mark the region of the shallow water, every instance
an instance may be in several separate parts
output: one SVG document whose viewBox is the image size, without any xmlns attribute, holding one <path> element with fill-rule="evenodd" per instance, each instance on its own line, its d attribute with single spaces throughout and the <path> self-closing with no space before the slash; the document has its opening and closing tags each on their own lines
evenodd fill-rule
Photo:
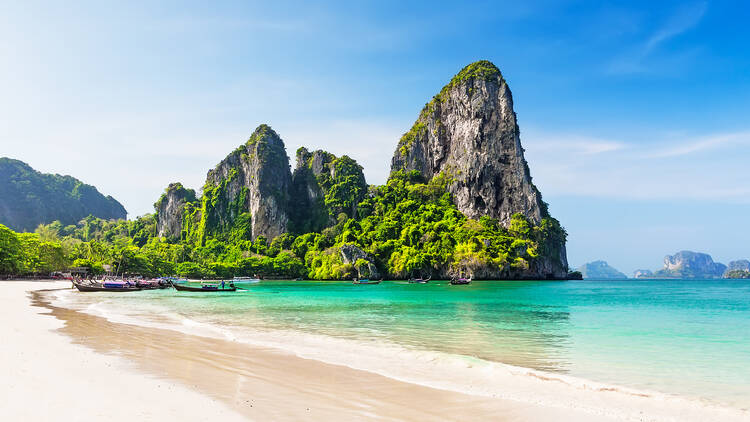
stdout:
<svg viewBox="0 0 750 422">
<path fill-rule="evenodd" d="M 354 285 L 350 283 L 269 281 L 245 286 L 248 291 L 233 293 L 194 293 L 163 290 L 126 293 L 82 294 L 68 291 L 62 299 L 70 306 L 107 316 L 124 314 L 132 318 L 178 324 L 196 332 L 216 329 L 230 337 L 257 337 L 281 332 L 286 343 L 309 337 L 336 340 L 328 345 L 340 349 L 344 341 L 389 350 L 403 349 L 430 353 L 431 358 L 443 355 L 478 362 L 497 362 L 570 375 L 601 382 L 704 399 L 745 409 L 750 405 L 750 280 L 657 280 L 589 281 L 564 282 L 526 281 L 484 281 L 465 286 L 451 286 L 445 281 L 419 285 L 387 281 L 377 285 Z"/>
</svg>

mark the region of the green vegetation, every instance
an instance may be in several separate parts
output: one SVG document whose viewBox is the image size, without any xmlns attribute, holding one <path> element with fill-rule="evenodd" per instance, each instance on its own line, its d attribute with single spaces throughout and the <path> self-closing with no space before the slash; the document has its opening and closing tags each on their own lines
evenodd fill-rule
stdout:
<svg viewBox="0 0 750 422">
<path fill-rule="evenodd" d="M 0 158 L 0 197 L 4 203 L 0 210 L 0 222 L 17 231 L 32 231 L 41 223 L 48 223 L 58 220 L 65 224 L 74 224 L 89 214 L 106 219 L 124 219 L 127 213 L 121 204 L 111 197 L 102 195 L 92 186 L 83 183 L 73 177 L 54 174 L 45 174 L 38 172 L 23 162 L 6 158 Z"/>
<path fill-rule="evenodd" d="M 293 203 L 290 209 L 290 215 L 291 223 L 289 228 L 292 233 L 299 234 L 322 230 L 336 221 L 337 217 L 342 213 L 351 218 L 356 216 L 358 204 L 365 198 L 368 188 L 361 166 L 354 160 L 346 155 L 339 157 L 324 151 L 317 151 L 310 153 L 306 148 L 299 148 L 296 153 L 300 164 L 294 173 L 292 191 Z M 314 192 L 316 197 L 310 198 L 309 191 Z"/>
<path fill-rule="evenodd" d="M 232 226 L 222 231 L 202 231 L 202 242 L 194 242 L 194 231 L 201 231 L 200 225 L 186 226 L 183 239 L 170 241 L 157 237 L 155 216 L 147 215 L 132 221 L 109 221 L 88 217 L 73 225 L 64 226 L 58 222 L 38 226 L 36 233 L 18 234 L 0 225 L 0 273 L 15 274 L 42 273 L 74 266 L 86 266 L 96 273 L 108 266 L 114 271 L 152 275 L 175 274 L 191 277 L 225 277 L 261 274 L 266 276 L 305 277 L 312 279 L 346 279 L 359 275 L 368 276 L 370 261 L 362 259 L 346 263 L 339 250 L 344 245 L 355 246 L 368 254 L 379 271 L 389 277 L 403 278 L 418 275 L 438 274 L 449 270 L 473 272 L 489 270 L 511 277 L 531 267 L 538 258 L 556 256 L 554 248 L 563 244 L 566 234 L 555 219 L 546 218 L 536 227 L 520 214 L 514 216 L 507 229 L 491 218 L 469 219 L 458 211 L 446 189 L 450 179 L 443 173 L 425 184 L 417 172 L 394 172 L 386 185 L 373 187 L 363 194 L 361 181 L 351 179 L 357 164 L 343 157 L 333 161 L 334 176 L 322 184 L 330 187 L 325 201 L 331 210 L 340 211 L 330 226 L 318 231 L 298 234 L 284 234 L 271 240 L 260 237 L 252 241 L 240 231 L 249 224 L 250 216 L 240 213 Z M 187 207 L 184 219 L 188 221 L 202 211 Z M 360 197 L 364 198 L 353 207 L 352 200 Z M 201 206 L 214 206 L 204 198 Z"/>
<path fill-rule="evenodd" d="M 727 271 L 724 275 L 724 278 L 733 279 L 750 279 L 750 271 L 738 269 L 739 270 L 731 270 Z"/>
</svg>

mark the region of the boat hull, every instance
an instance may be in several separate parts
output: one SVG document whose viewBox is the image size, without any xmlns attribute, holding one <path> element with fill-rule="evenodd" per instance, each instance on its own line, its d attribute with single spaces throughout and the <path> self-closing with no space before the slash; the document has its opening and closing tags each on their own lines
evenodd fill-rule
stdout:
<svg viewBox="0 0 750 422">
<path fill-rule="evenodd" d="M 122 292 L 139 291 L 143 289 L 136 287 L 125 287 L 121 288 L 109 287 L 104 287 L 89 285 L 82 284 L 73 282 L 74 286 L 81 292 L 100 292 L 104 291 L 109 292 Z"/>
<path fill-rule="evenodd" d="M 187 286 L 183 284 L 173 284 L 174 288 L 179 291 L 200 292 L 208 292 L 212 293 L 223 292 L 232 292 L 236 291 L 236 287 L 230 287 L 222 289 L 220 288 L 215 289 L 209 288 L 197 287 Z"/>
</svg>

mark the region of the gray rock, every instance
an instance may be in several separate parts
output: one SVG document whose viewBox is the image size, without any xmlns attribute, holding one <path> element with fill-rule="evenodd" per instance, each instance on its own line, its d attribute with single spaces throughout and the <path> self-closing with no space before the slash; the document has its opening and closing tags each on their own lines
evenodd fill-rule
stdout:
<svg viewBox="0 0 750 422">
<path fill-rule="evenodd" d="M 623 273 L 610 266 L 606 261 L 598 260 L 583 265 L 576 270 L 582 273 L 584 279 L 627 279 L 627 276 Z"/>
<path fill-rule="evenodd" d="M 507 227 L 512 216 L 518 212 L 537 225 L 545 218 L 549 217 L 547 207 L 533 183 L 521 143 L 511 91 L 497 67 L 488 61 L 480 61 L 465 67 L 423 109 L 414 125 L 401 139 L 392 159 L 391 171 L 417 171 L 427 180 L 443 175 L 449 178 L 448 188 L 458 209 L 468 217 L 474 219 L 487 215 L 494 218 Z M 500 270 L 487 268 L 475 268 L 477 278 L 566 278 L 568 269 L 564 238 L 549 240 L 538 258 L 529 261 L 525 268 Z"/>
<path fill-rule="evenodd" d="M 185 206 L 196 201 L 195 191 L 191 189 L 185 189 L 181 183 L 171 183 L 167 188 L 165 192 L 154 205 L 156 213 L 157 225 L 157 230 L 159 237 L 175 240 L 180 240 L 183 227 L 183 215 L 185 211 Z"/>
<path fill-rule="evenodd" d="M 654 275 L 653 271 L 646 269 L 639 269 L 634 272 L 634 278 L 650 278 L 654 276 Z"/>
<path fill-rule="evenodd" d="M 750 271 L 750 261 L 745 259 L 741 259 L 743 260 L 730 261 L 727 267 L 727 271 L 737 270 L 742 271 Z"/>
<path fill-rule="evenodd" d="M 726 270 L 726 265 L 714 262 L 711 256 L 707 254 L 689 251 L 681 251 L 673 255 L 667 255 L 664 259 L 664 268 L 653 274 L 658 277 L 681 278 L 717 278 L 722 276 Z"/>
<path fill-rule="evenodd" d="M 366 268 L 359 268 L 359 271 L 362 277 L 367 277 L 371 279 L 380 279 L 380 274 L 376 266 L 375 266 L 373 258 L 357 246 L 349 244 L 339 247 L 339 252 L 343 263 L 346 264 L 356 265 L 356 262 L 361 259 L 367 262 Z"/>
<path fill-rule="evenodd" d="M 263 124 L 256 129 L 247 142 L 230 154 L 213 169 L 207 173 L 206 187 L 215 190 L 216 199 L 209 202 L 207 221 L 212 227 L 229 228 L 241 213 L 249 213 L 251 220 L 251 239 L 263 236 L 270 240 L 279 235 L 287 232 L 288 218 L 287 211 L 291 181 L 291 172 L 283 141 L 268 125 Z"/>
<path fill-rule="evenodd" d="M 537 225 L 546 214 L 546 208 L 541 199 L 541 195 L 532 182 L 522 146 L 510 89 L 497 68 L 490 62 L 482 61 L 467 66 L 424 108 L 411 130 L 403 136 L 392 159 L 391 171 L 402 170 L 417 170 L 428 180 L 443 172 L 452 178 L 449 189 L 459 210 L 473 220 L 488 214 L 506 226 L 513 214 L 522 213 Z"/>
</svg>

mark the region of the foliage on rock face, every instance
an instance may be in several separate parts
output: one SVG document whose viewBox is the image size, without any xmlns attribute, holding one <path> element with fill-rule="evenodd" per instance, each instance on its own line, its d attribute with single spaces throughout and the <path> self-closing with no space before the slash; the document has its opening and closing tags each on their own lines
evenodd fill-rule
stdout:
<svg viewBox="0 0 750 422">
<path fill-rule="evenodd" d="M 345 155 L 341 157 L 320 150 L 311 152 L 304 148 L 300 148 L 297 152 L 298 166 L 293 175 L 292 200 L 290 207 L 291 222 L 290 231 L 297 234 L 313 231 L 319 231 L 330 225 L 336 219 L 339 214 L 343 213 L 350 217 L 354 217 L 356 213 L 356 207 L 365 196 L 368 188 L 360 165 L 353 159 Z"/>
<path fill-rule="evenodd" d="M 0 222 L 12 229 L 20 231 L 32 231 L 41 223 L 49 223 L 57 219 L 66 224 L 73 224 L 89 214 L 107 219 L 124 219 L 127 213 L 123 206 L 111 196 L 105 196 L 98 192 L 96 188 L 70 176 L 40 173 L 21 161 L 0 157 L 0 195 L 4 206 L 0 208 Z"/>
<path fill-rule="evenodd" d="M 724 274 L 724 278 L 733 279 L 750 279 L 750 271 L 746 270 L 732 270 L 728 271 Z"/>
<path fill-rule="evenodd" d="M 3 272 L 41 272 L 73 266 L 89 266 L 94 272 L 103 271 L 104 265 L 110 265 L 113 271 L 151 275 L 173 274 L 204 278 L 260 275 L 317 279 L 347 279 L 359 276 L 365 277 L 370 261 L 361 259 L 345 264 L 338 249 L 345 245 L 353 245 L 367 253 L 380 271 L 388 277 L 400 278 L 451 273 L 474 274 L 489 268 L 508 277 L 519 274 L 545 253 L 546 244 L 555 244 L 567 235 L 556 220 L 547 218 L 536 227 L 520 214 L 515 216 L 507 229 L 488 217 L 470 220 L 457 210 L 445 188 L 450 178 L 441 174 L 425 184 L 417 172 L 394 172 L 386 185 L 371 188 L 363 200 L 356 207 L 357 214 L 352 217 L 343 212 L 336 216 L 333 225 L 320 231 L 295 235 L 288 233 L 270 240 L 260 236 L 254 242 L 240 232 L 242 224 L 217 232 L 206 232 L 202 242 L 196 243 L 187 238 L 174 244 L 160 239 L 156 234 L 153 215 L 147 215 L 132 221 L 107 221 L 89 217 L 74 225 L 64 226 L 58 222 L 39 227 L 35 234 L 17 234 L 0 226 L 0 264 Z M 17 257 L 11 253 L 21 250 Z"/>
<path fill-rule="evenodd" d="M 163 204 L 167 199 L 168 193 L 172 193 L 178 197 L 183 199 L 187 202 L 196 202 L 196 194 L 194 190 L 189 188 L 185 188 L 180 182 L 170 184 L 164 193 L 160 197 L 154 205 L 154 209 L 158 210 L 162 208 Z"/>
</svg>

